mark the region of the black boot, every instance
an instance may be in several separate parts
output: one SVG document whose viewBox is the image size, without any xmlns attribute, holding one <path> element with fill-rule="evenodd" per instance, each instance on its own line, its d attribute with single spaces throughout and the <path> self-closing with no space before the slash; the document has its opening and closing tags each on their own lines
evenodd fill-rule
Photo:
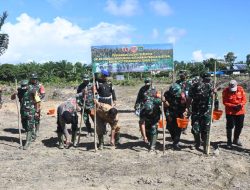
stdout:
<svg viewBox="0 0 250 190">
<path fill-rule="evenodd" d="M 200 134 L 194 134 L 195 146 L 195 147 L 198 151 L 200 148 L 201 143 Z"/>
<path fill-rule="evenodd" d="M 153 134 L 155 135 L 151 135 L 150 140 L 150 146 L 149 150 L 150 152 L 155 151 L 156 144 L 157 140 L 157 134 Z"/>
<path fill-rule="evenodd" d="M 32 133 L 32 131 L 28 131 L 26 134 L 26 140 L 25 144 L 23 148 L 23 150 L 27 150 L 29 147 L 31 143 Z"/>
<path fill-rule="evenodd" d="M 59 147 L 59 149 L 64 149 L 64 142 L 63 133 L 57 133 L 58 137 Z"/>
<path fill-rule="evenodd" d="M 78 146 L 77 145 L 76 136 L 77 138 L 77 131 L 72 131 L 72 135 L 71 142 L 72 142 L 74 147 Z"/>
<path fill-rule="evenodd" d="M 227 129 L 227 148 L 230 149 L 232 148 L 232 129 Z"/>
<path fill-rule="evenodd" d="M 99 145 L 98 143 L 98 148 L 99 150 L 103 150 L 104 146 L 104 136 L 102 135 L 98 135 Z"/>
<path fill-rule="evenodd" d="M 240 133 L 241 135 L 242 128 L 235 128 L 234 133 L 234 137 L 233 144 L 234 144 L 238 146 L 242 146 L 242 144 L 240 140 L 239 139 Z"/>
<path fill-rule="evenodd" d="M 119 145 L 120 143 L 120 134 L 121 133 L 117 132 L 115 134 L 115 145 Z"/>
</svg>

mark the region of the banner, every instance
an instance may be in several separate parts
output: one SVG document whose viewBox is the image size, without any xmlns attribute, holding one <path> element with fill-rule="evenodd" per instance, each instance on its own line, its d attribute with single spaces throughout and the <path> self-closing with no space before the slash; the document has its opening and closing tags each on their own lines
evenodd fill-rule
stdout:
<svg viewBox="0 0 250 190">
<path fill-rule="evenodd" d="M 92 60 L 93 72 L 98 73 L 102 70 L 106 70 L 112 73 L 123 72 L 139 72 L 160 71 L 173 70 L 173 49 L 172 44 L 135 44 L 131 45 L 114 45 L 92 46 L 91 48 Z"/>
</svg>

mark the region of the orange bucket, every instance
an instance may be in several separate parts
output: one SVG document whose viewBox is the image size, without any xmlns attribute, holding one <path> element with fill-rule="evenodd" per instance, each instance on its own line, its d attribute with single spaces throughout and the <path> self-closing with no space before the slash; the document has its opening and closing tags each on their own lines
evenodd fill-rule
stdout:
<svg viewBox="0 0 250 190">
<path fill-rule="evenodd" d="M 185 118 L 176 118 L 177 124 L 179 128 L 187 128 L 188 122 L 189 124 L 189 119 Z"/>
<path fill-rule="evenodd" d="M 49 109 L 47 115 L 54 115 L 55 113 L 55 109 L 53 108 L 51 109 Z"/>
<path fill-rule="evenodd" d="M 221 110 L 214 110 L 213 113 L 213 120 L 219 120 L 221 117 L 223 113 L 223 111 Z"/>
<path fill-rule="evenodd" d="M 165 127 L 166 125 L 166 120 L 164 120 L 160 119 L 158 123 L 158 127 L 161 128 Z"/>
</svg>

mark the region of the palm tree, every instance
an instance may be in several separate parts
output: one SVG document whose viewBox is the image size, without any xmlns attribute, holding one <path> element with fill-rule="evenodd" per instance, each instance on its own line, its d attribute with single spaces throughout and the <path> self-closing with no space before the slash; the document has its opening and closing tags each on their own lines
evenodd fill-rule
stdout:
<svg viewBox="0 0 250 190">
<path fill-rule="evenodd" d="M 8 47 L 9 42 L 9 38 L 8 34 L 3 34 L 5 33 L 1 34 L 0 32 L 0 56 L 3 54 Z M 0 30 L 1 32 L 1 27 L 2 27 L 4 23 L 6 18 L 7 18 L 8 15 L 6 11 L 5 11 L 1 17 L 0 15 Z"/>
</svg>

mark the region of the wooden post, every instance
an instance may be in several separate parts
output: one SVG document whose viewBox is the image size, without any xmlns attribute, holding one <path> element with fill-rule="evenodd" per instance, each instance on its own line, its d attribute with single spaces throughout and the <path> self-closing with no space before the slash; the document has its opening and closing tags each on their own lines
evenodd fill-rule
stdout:
<svg viewBox="0 0 250 190">
<path fill-rule="evenodd" d="M 94 104 L 94 143 L 95 153 L 97 150 L 97 144 L 96 139 L 97 141 L 96 137 L 97 135 L 96 126 L 96 104 Z M 95 73 L 93 73 L 93 86 L 94 98 L 95 100 L 95 90 L 96 92 L 95 87 L 96 87 L 95 80 Z"/>
<path fill-rule="evenodd" d="M 211 134 L 211 130 L 213 118 L 214 103 L 215 101 L 215 93 L 213 92 L 212 100 L 211 113 L 210 125 L 207 136 L 206 143 L 206 147 L 205 152 L 208 156 L 210 153 L 210 148 Z M 214 66 L 214 78 L 213 91 L 215 90 L 216 84 L 216 61 L 215 59 Z"/>
<path fill-rule="evenodd" d="M 162 121 L 163 133 L 163 156 L 165 153 L 165 140 L 166 126 L 164 126 L 164 105 L 163 101 L 162 101 L 161 106 Z M 161 89 L 161 100 L 164 100 L 163 99 L 163 89 Z"/>
<path fill-rule="evenodd" d="M 78 140 L 78 146 L 80 142 L 81 130 L 83 119 L 84 114 L 85 110 L 86 98 L 86 92 L 85 91 L 84 93 L 84 99 L 82 111 L 80 123 L 79 129 Z M 86 90 L 86 86 L 84 89 L 84 91 Z"/>
<path fill-rule="evenodd" d="M 23 146 L 22 143 L 21 129 L 20 124 L 20 112 L 18 104 L 17 94 L 15 98 L 15 99 L 17 111 L 18 117 L 18 124 L 19 136 L 20 146 L 22 147 Z M 17 79 L 15 79 L 15 85 L 16 93 L 18 89 L 17 84 Z"/>
</svg>

